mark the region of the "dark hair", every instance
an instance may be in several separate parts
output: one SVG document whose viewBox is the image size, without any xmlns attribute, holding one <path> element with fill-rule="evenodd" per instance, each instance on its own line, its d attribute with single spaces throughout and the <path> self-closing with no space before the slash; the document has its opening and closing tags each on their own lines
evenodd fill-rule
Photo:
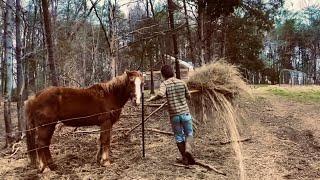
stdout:
<svg viewBox="0 0 320 180">
<path fill-rule="evenodd" d="M 169 65 L 164 65 L 163 67 L 162 65 L 161 72 L 162 76 L 166 79 L 170 78 L 174 76 L 174 73 L 172 67 Z"/>
</svg>

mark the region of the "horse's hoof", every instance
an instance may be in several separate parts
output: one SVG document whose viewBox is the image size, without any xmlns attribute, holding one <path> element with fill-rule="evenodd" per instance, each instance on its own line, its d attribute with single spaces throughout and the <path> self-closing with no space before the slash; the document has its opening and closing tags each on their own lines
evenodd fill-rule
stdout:
<svg viewBox="0 0 320 180">
<path fill-rule="evenodd" d="M 38 166 L 37 172 L 40 173 L 44 173 L 42 172 L 46 169 L 45 168 L 44 166 Z"/>
<path fill-rule="evenodd" d="M 48 167 L 44 167 L 46 168 L 40 168 L 38 169 L 38 173 L 46 173 L 51 172 L 50 168 Z"/>
<path fill-rule="evenodd" d="M 108 160 L 101 163 L 101 165 L 105 167 L 107 167 L 111 166 L 111 162 Z"/>
<path fill-rule="evenodd" d="M 47 173 L 51 172 L 51 169 L 48 167 L 44 168 L 44 169 L 42 173 Z"/>
</svg>

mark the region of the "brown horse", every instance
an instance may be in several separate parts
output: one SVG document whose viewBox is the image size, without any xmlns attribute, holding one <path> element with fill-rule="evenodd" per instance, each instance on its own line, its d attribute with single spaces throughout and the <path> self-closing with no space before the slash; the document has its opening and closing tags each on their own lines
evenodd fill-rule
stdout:
<svg viewBox="0 0 320 180">
<path fill-rule="evenodd" d="M 96 125 L 101 127 L 100 140 L 100 144 L 97 156 L 98 160 L 102 166 L 106 166 L 110 165 L 109 151 L 110 149 L 111 129 L 113 124 L 119 120 L 121 110 L 127 101 L 131 98 L 136 105 L 139 105 L 141 101 L 141 85 L 143 81 L 142 74 L 138 71 L 131 71 L 117 77 L 106 83 L 99 83 L 87 88 L 83 88 L 51 87 L 40 92 L 26 102 L 25 110 L 27 122 L 27 146 L 32 166 L 37 164 L 41 173 L 48 167 L 53 170 L 55 166 L 53 162 L 49 148 L 50 142 L 55 129 L 56 123 L 61 122 L 67 126 L 71 126 L 75 127 Z"/>
</svg>

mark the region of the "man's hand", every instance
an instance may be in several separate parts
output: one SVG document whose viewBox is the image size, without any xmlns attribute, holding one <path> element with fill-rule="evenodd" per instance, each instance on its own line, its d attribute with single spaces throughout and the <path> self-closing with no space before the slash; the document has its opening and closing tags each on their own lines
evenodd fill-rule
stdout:
<svg viewBox="0 0 320 180">
<path fill-rule="evenodd" d="M 163 97 L 158 94 L 154 96 L 152 96 L 148 99 L 145 101 L 148 102 L 160 99 Z"/>
<path fill-rule="evenodd" d="M 153 100 L 154 98 L 155 100 L 155 96 L 151 96 L 150 98 L 145 101 L 148 102 L 149 102 Z"/>
</svg>

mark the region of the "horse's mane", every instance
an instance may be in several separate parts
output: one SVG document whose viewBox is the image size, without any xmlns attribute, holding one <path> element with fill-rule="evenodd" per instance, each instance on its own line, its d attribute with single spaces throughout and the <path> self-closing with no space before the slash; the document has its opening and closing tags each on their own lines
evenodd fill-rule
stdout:
<svg viewBox="0 0 320 180">
<path fill-rule="evenodd" d="M 127 75 L 128 74 L 124 73 L 122 75 L 115 77 L 112 80 L 105 82 L 95 84 L 88 88 L 88 89 L 93 90 L 102 90 L 106 93 L 108 94 L 118 90 L 122 87 L 127 84 Z"/>
</svg>

